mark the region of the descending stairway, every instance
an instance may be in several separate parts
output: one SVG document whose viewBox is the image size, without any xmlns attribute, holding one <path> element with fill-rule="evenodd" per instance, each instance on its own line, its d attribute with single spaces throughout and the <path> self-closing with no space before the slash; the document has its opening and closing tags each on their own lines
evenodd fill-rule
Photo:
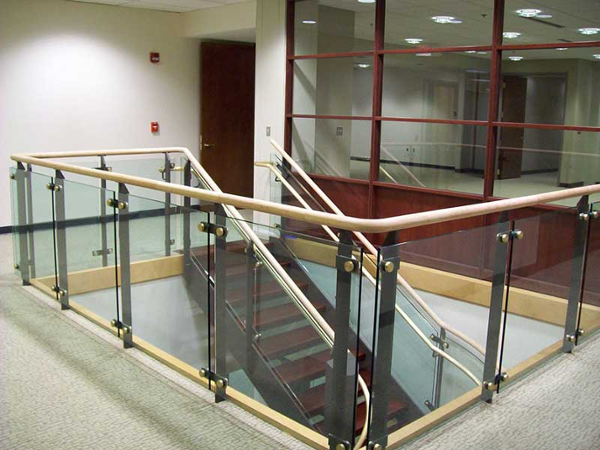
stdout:
<svg viewBox="0 0 600 450">
<path fill-rule="evenodd" d="M 268 406 L 324 434 L 325 384 L 325 375 L 331 351 L 294 302 L 263 264 L 248 264 L 245 241 L 233 241 L 226 244 L 226 301 L 228 313 L 227 348 L 229 354 L 227 372 L 243 371 L 266 402 Z M 273 238 L 264 244 L 330 326 L 334 327 L 334 308 L 280 239 Z M 395 382 L 390 390 L 388 425 L 392 431 L 422 415 L 420 411 Z M 201 289 L 198 280 L 207 281 L 199 274 L 206 274 L 205 268 L 208 257 L 211 258 L 211 277 L 214 272 L 214 246 L 194 249 L 192 253 L 192 264 L 186 267 L 186 278 L 190 289 Z M 357 356 L 360 374 L 369 386 L 371 377 L 371 353 L 366 343 L 360 342 Z M 364 399 L 361 395 L 357 400 L 355 430 L 358 436 L 365 424 L 366 414 Z M 251 351 L 246 349 L 248 300 L 252 302 L 252 329 L 253 343 Z M 255 281 L 253 296 L 249 300 L 246 285 L 249 269 Z"/>
</svg>

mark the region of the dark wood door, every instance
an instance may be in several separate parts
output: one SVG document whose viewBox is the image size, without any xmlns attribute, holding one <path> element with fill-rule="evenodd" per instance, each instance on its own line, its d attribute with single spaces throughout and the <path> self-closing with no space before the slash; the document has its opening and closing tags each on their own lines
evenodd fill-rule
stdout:
<svg viewBox="0 0 600 450">
<path fill-rule="evenodd" d="M 501 131 L 499 151 L 498 172 L 498 179 L 520 178 L 521 174 L 524 133 L 524 128 L 510 128 L 504 127 Z M 503 81 L 502 112 L 502 121 L 506 122 L 523 123 L 525 120 L 525 107 L 527 88 L 527 78 L 516 76 L 504 76 Z"/>
<path fill-rule="evenodd" d="M 222 43 L 204 42 L 201 46 L 201 153 L 201 163 L 224 192 L 251 197 L 253 196 L 254 128 L 255 56 L 255 48 L 253 44 Z"/>
</svg>

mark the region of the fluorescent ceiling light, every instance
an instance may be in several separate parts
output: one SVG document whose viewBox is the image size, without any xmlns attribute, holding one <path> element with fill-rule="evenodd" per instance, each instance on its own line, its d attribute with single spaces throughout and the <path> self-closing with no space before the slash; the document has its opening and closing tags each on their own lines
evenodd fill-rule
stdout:
<svg viewBox="0 0 600 450">
<path fill-rule="evenodd" d="M 478 51 L 477 54 L 484 55 L 488 54 L 487 53 L 486 51 Z"/>
<path fill-rule="evenodd" d="M 359 3 L 375 3 L 376 0 L 358 0 Z"/>
<path fill-rule="evenodd" d="M 569 49 L 567 48 L 557 48 L 554 50 L 561 51 L 565 51 Z"/>
<path fill-rule="evenodd" d="M 318 23 L 316 21 L 311 19 L 306 19 L 308 20 L 303 20 L 302 23 L 305 24 L 314 24 Z"/>
<path fill-rule="evenodd" d="M 523 17 L 534 17 L 541 13 L 542 11 L 538 9 L 520 9 L 515 12 L 520 16 Z"/>
<path fill-rule="evenodd" d="M 447 23 L 454 24 L 459 24 L 463 21 L 452 16 L 433 16 L 432 19 L 434 22 L 442 24 L 449 24 Z"/>
<path fill-rule="evenodd" d="M 600 28 L 581 28 L 577 30 L 582 34 L 585 35 L 594 35 L 599 33 L 600 32 Z"/>
<path fill-rule="evenodd" d="M 536 17 L 542 19 L 549 19 L 553 17 L 552 15 L 548 14 L 539 14 L 541 15 L 537 15 Z"/>
<path fill-rule="evenodd" d="M 420 44 L 423 40 L 424 39 L 418 38 L 406 38 L 405 41 L 409 44 Z"/>
<path fill-rule="evenodd" d="M 416 56 L 421 57 L 431 57 L 432 55 L 432 53 L 417 53 Z"/>
<path fill-rule="evenodd" d="M 370 64 L 364 63 L 358 63 L 357 66 L 358 67 L 363 69 L 371 67 L 370 66 Z"/>
<path fill-rule="evenodd" d="M 474 50 L 469 50 L 471 51 L 465 51 L 465 53 L 470 54 L 474 54 L 478 52 Z"/>
<path fill-rule="evenodd" d="M 522 35 L 521 34 L 520 32 L 503 32 L 503 37 L 509 39 L 513 39 L 517 38 Z"/>
<path fill-rule="evenodd" d="M 597 59 L 600 59 L 600 54 L 594 54 L 593 57 Z"/>
<path fill-rule="evenodd" d="M 524 59 L 524 57 L 522 56 L 509 56 L 509 59 L 512 61 L 520 61 Z"/>
</svg>

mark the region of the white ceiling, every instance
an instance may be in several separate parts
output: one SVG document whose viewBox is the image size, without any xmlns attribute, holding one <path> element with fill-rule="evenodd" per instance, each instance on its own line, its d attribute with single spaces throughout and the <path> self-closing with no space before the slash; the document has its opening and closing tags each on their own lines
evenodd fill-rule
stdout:
<svg viewBox="0 0 600 450">
<path fill-rule="evenodd" d="M 200 9 L 226 5 L 224 4 L 238 3 L 247 0 L 70 0 L 78 2 L 101 4 L 127 7 L 148 9 L 172 12 L 186 12 Z"/>
</svg>

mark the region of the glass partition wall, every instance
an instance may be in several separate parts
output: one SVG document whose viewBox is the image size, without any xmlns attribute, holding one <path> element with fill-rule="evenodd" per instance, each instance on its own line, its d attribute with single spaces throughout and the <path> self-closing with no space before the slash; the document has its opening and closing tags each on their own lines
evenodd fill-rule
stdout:
<svg viewBox="0 0 600 450">
<path fill-rule="evenodd" d="M 584 0 L 570 1 L 568 11 L 563 3 L 550 0 L 485 0 L 474 2 L 455 0 L 421 3 L 396 0 L 348 1 L 301 0 L 289 2 L 287 28 L 286 150 L 316 179 L 338 179 L 357 184 L 369 183 L 367 216 L 371 218 L 398 214 L 381 204 L 377 194 L 386 189 L 443 195 L 450 201 L 485 201 L 546 192 L 598 183 L 600 113 L 596 106 L 600 95 L 600 8 L 596 1 Z M 557 206 L 576 206 L 566 200 Z"/>
</svg>

